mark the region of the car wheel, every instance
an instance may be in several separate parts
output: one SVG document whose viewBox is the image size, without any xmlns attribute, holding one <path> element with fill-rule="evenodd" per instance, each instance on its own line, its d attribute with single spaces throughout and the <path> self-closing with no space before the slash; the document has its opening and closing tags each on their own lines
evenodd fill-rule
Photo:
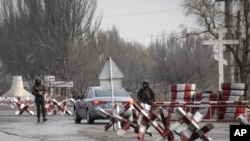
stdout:
<svg viewBox="0 0 250 141">
<path fill-rule="evenodd" d="M 89 124 L 93 124 L 94 122 L 94 120 L 91 116 L 89 110 L 87 110 L 86 112 L 87 120 L 88 125 Z"/>
<path fill-rule="evenodd" d="M 74 119 L 75 123 L 81 123 L 81 119 L 82 120 L 78 115 L 76 111 L 76 109 L 74 109 Z"/>
</svg>

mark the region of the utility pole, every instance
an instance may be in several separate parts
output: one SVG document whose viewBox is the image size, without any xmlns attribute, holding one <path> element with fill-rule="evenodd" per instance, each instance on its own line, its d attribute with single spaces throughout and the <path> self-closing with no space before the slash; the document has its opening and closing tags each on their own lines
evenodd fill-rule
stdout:
<svg viewBox="0 0 250 141">
<path fill-rule="evenodd" d="M 233 15 L 232 14 L 232 2 L 234 1 L 230 0 L 218 0 L 214 1 L 217 2 L 224 1 L 225 2 L 224 6 L 225 5 L 224 9 L 225 11 L 225 18 L 224 20 L 225 24 L 225 28 L 227 28 L 227 33 L 225 37 L 228 41 L 229 40 L 233 39 L 232 32 Z M 229 62 L 230 76 L 231 82 L 235 82 L 235 70 L 234 57 L 232 53 L 230 51 L 229 54 Z M 226 45 L 229 46 L 231 45 Z"/>
<path fill-rule="evenodd" d="M 226 35 L 226 39 L 229 40 L 233 39 L 232 30 L 233 17 L 232 14 L 232 0 L 225 0 L 225 26 L 227 29 L 228 33 Z M 231 82 L 235 82 L 235 68 L 234 57 L 232 53 L 233 52 L 229 52 L 229 66 L 230 72 Z M 228 46 L 230 46 L 229 44 Z M 231 46 L 233 46 L 232 44 Z"/>
<path fill-rule="evenodd" d="M 240 40 L 241 33 L 240 30 L 240 10 L 238 10 L 237 13 L 237 23 L 236 38 L 238 40 Z M 241 81 L 240 76 L 240 72 L 239 67 L 241 66 L 236 66 L 235 64 L 235 73 L 236 71 L 235 76 L 235 82 L 240 82 Z M 236 55 L 239 56 L 239 54 L 240 44 L 236 45 Z"/>
</svg>

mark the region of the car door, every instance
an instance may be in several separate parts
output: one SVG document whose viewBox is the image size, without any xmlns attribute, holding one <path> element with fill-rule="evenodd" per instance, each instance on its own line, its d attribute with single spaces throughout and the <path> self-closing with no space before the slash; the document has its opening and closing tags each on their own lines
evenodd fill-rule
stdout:
<svg viewBox="0 0 250 141">
<path fill-rule="evenodd" d="M 78 111 L 80 112 L 78 112 L 81 117 L 85 118 L 86 116 L 86 111 L 85 113 L 86 109 L 86 102 L 85 102 L 90 89 L 89 87 L 84 93 L 80 101 L 79 100 Z"/>
<path fill-rule="evenodd" d="M 88 116 L 86 115 L 87 109 L 87 108 L 91 110 L 93 106 L 92 102 L 93 103 L 94 88 L 90 88 L 89 90 L 88 88 L 88 91 L 84 99 L 84 117 Z"/>
<path fill-rule="evenodd" d="M 83 104 L 83 117 L 86 118 L 87 114 L 86 116 L 87 107 L 89 109 L 90 107 L 90 110 L 93 106 L 92 105 L 94 93 L 94 87 L 93 89 L 92 87 L 88 89 L 82 102 Z"/>
</svg>

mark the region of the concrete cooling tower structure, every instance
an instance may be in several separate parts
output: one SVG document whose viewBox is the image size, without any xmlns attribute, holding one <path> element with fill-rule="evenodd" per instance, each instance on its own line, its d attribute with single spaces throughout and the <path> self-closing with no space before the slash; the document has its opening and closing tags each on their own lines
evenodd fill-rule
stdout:
<svg viewBox="0 0 250 141">
<path fill-rule="evenodd" d="M 12 84 L 10 90 L 5 93 L 4 93 L 3 97 L 18 97 L 16 96 L 25 97 L 29 97 L 34 98 L 34 97 L 31 93 L 24 89 L 22 78 L 22 76 L 13 76 Z"/>
</svg>

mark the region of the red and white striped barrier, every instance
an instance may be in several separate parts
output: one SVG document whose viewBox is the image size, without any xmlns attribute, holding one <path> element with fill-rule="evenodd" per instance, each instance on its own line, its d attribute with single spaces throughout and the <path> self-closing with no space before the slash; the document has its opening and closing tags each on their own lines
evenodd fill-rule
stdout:
<svg viewBox="0 0 250 141">
<path fill-rule="evenodd" d="M 157 120 L 158 116 L 159 118 L 159 113 L 155 111 L 153 111 L 152 114 L 149 124 L 150 126 L 150 124 L 157 130 L 161 137 L 160 139 L 165 139 L 167 135 L 168 139 L 173 140 L 174 138 L 172 131 L 168 128 L 163 128 L 159 122 Z"/>
<path fill-rule="evenodd" d="M 118 129 L 117 134 L 121 136 L 122 135 L 123 135 L 129 126 L 133 126 L 131 127 L 135 128 L 135 123 L 130 122 L 128 119 L 130 116 L 127 115 L 130 115 L 128 114 L 132 115 L 132 113 L 129 113 L 127 112 L 131 110 L 131 112 L 133 108 L 129 103 L 123 106 L 125 107 L 121 110 L 120 110 L 116 107 L 120 107 L 118 106 L 114 106 L 117 108 L 115 113 L 113 113 L 113 115 L 110 114 L 102 109 L 98 111 L 98 115 L 99 114 L 105 118 L 110 119 L 110 122 L 109 123 L 105 125 L 105 131 L 107 131 L 111 126 L 116 124 L 117 122 L 121 122 L 121 124 L 119 128 L 118 127 L 117 131 Z M 127 116 L 129 117 L 124 117 L 124 115 L 125 115 Z"/>
<path fill-rule="evenodd" d="M 190 84 L 186 83 L 188 84 L 172 84 L 169 86 L 170 94 L 170 101 L 173 102 L 189 102 L 193 101 L 194 96 L 196 92 L 195 93 L 196 88 L 195 84 Z M 176 110 L 173 108 L 169 108 L 169 113 L 168 111 L 169 117 L 173 120 L 178 120 L 174 115 L 174 113 L 172 111 Z M 188 112 L 192 110 L 193 109 L 188 107 L 184 109 L 187 111 Z"/>
<path fill-rule="evenodd" d="M 1 97 L 0 104 L 0 105 L 7 106 L 11 106 L 12 108 L 13 104 L 12 106 L 14 97 Z"/>
<path fill-rule="evenodd" d="M 202 118 L 202 116 L 199 112 L 195 112 L 197 113 L 192 117 L 194 118 L 190 118 L 186 112 L 181 108 L 179 107 L 175 112 L 184 122 L 185 123 L 187 124 L 189 128 L 193 131 L 197 130 L 199 127 L 198 123 L 199 123 Z"/>
<path fill-rule="evenodd" d="M 181 136 L 182 129 L 181 125 L 185 122 L 181 119 L 179 119 L 179 120 L 170 125 L 170 130 L 175 132 L 177 135 Z M 189 112 L 187 114 L 188 117 L 193 118 L 193 114 Z"/>
<path fill-rule="evenodd" d="M 221 93 L 222 96 L 242 96 L 246 95 L 246 91 L 244 90 L 223 90 Z"/>
<path fill-rule="evenodd" d="M 247 84 L 243 83 L 237 83 L 225 82 L 221 84 L 221 89 L 226 90 L 247 90 Z"/>
<path fill-rule="evenodd" d="M 171 95 L 170 99 L 172 100 L 179 99 L 191 100 L 190 99 L 192 100 L 194 95 L 195 95 L 195 91 L 179 91 L 177 92 L 171 92 L 170 97 Z"/>
<path fill-rule="evenodd" d="M 34 104 L 34 99 L 32 99 L 28 97 L 0 97 L 0 105 L 7 106 L 11 106 L 9 107 L 13 108 L 17 107 L 17 109 L 15 113 L 15 115 L 20 115 L 25 111 L 31 115 L 34 115 L 34 113 L 29 107 L 29 106 Z"/>
<path fill-rule="evenodd" d="M 26 97 L 17 97 L 19 98 L 13 97 L 0 97 L 0 105 L 7 106 L 11 106 L 9 107 L 14 108 L 17 106 L 18 109 L 17 110 L 15 113 L 17 115 L 21 115 L 24 111 L 22 110 L 28 111 L 30 115 L 34 115 L 35 113 L 29 109 L 30 106 L 34 106 L 35 102 L 34 98 Z M 72 115 L 72 112 L 67 108 L 67 104 L 68 102 L 72 102 L 74 103 L 73 99 L 66 99 L 61 102 L 59 102 L 55 99 L 53 97 L 52 102 L 50 101 L 48 96 L 46 96 L 45 99 L 45 106 L 48 115 L 54 115 L 59 111 L 61 111 L 61 115 L 66 115 L 64 114 L 71 115 Z M 25 110 L 26 109 L 28 110 Z"/>
<path fill-rule="evenodd" d="M 194 111 L 192 112 L 194 112 L 198 111 L 204 115 L 204 118 L 202 119 L 218 119 L 219 112 L 218 107 L 212 106 L 208 107 L 194 107 Z M 194 101 L 218 101 L 219 97 L 220 96 L 216 93 L 210 92 L 203 92 L 201 93 L 196 93 L 194 96 Z"/>
<path fill-rule="evenodd" d="M 119 129 L 118 130 L 116 133 L 118 134 L 116 135 L 123 136 L 125 133 L 129 128 L 130 127 L 137 128 L 137 124 L 134 123 L 130 121 L 130 120 L 119 115 L 114 115 L 114 117 L 118 119 L 118 120 L 122 122 L 122 127 Z"/>
<path fill-rule="evenodd" d="M 187 124 L 188 128 L 184 131 L 180 132 L 181 137 L 181 141 L 192 141 L 197 139 L 200 138 L 203 140 L 211 140 L 211 138 L 207 136 L 207 132 L 208 132 L 214 128 L 214 126 L 210 123 L 209 123 L 201 128 L 199 126 L 199 122 L 202 120 L 203 116 L 198 112 L 196 112 L 191 118 L 182 108 L 178 108 L 175 112 L 183 121 L 183 122 Z"/>
<path fill-rule="evenodd" d="M 114 115 L 118 115 L 120 112 L 120 108 L 119 103 L 115 103 L 114 106 L 113 116 Z M 117 130 L 121 129 L 121 123 L 118 119 L 118 121 L 114 123 L 114 129 Z"/>
<path fill-rule="evenodd" d="M 28 99 L 27 101 L 21 101 L 21 99 L 19 98 L 14 98 L 13 101 L 16 105 L 18 108 L 16 112 L 15 111 L 15 115 L 20 115 L 25 111 L 31 115 L 34 115 L 34 112 L 30 109 L 28 103 L 29 103 Z"/>
<path fill-rule="evenodd" d="M 221 86 L 222 90 L 221 95 L 221 101 L 241 101 L 243 95 L 244 96 L 245 96 L 247 88 L 247 85 L 243 83 L 239 83 L 224 82 Z M 231 107 L 227 106 L 228 107 L 223 107 L 219 108 L 219 119 L 226 120 L 234 120 L 240 115 L 245 113 L 246 109 L 246 107 L 244 106 Z"/>
<path fill-rule="evenodd" d="M 195 91 L 196 89 L 195 84 L 171 84 L 170 86 L 170 90 L 171 92 L 182 91 Z"/>
<path fill-rule="evenodd" d="M 124 117 L 123 113 L 133 105 L 124 106 L 128 108 L 124 108 L 126 109 L 119 111 L 122 112 L 114 115 L 109 114 L 109 113 L 102 109 L 101 109 L 97 112 L 104 117 L 111 120 L 110 124 L 108 125 L 109 127 L 105 126 L 105 131 L 111 126 L 112 126 L 114 122 L 120 121 L 122 126 L 121 127 L 116 133 L 120 136 L 123 136 L 127 130 L 131 127 L 135 129 L 135 133 L 137 133 L 137 137 L 139 140 L 143 140 L 145 134 L 151 134 L 146 130 L 151 126 L 153 126 L 160 135 L 160 138 L 157 140 L 165 139 L 167 136 L 168 140 L 174 140 L 173 131 L 174 131 L 180 135 L 182 139 L 182 141 L 186 141 L 193 140 L 200 138 L 203 140 L 208 140 L 212 139 L 208 137 L 207 134 L 213 127 L 214 126 L 210 123 L 206 125 L 201 128 L 199 127 L 199 123 L 201 120 L 203 116 L 198 112 L 196 112 L 194 116 L 190 113 L 186 113 L 183 109 L 179 107 L 175 112 L 179 117 L 180 121 L 176 122 L 177 124 L 170 125 L 169 118 L 167 114 L 166 109 L 160 108 L 158 113 L 157 109 L 151 112 L 150 111 L 150 106 L 146 106 L 137 102 L 134 102 L 132 112 L 133 119 L 126 117 Z M 183 131 L 182 130 L 181 126 L 184 122 L 188 125 L 188 129 Z M 138 118 L 138 113 L 140 113 L 141 114 L 141 118 Z M 163 125 L 159 123 L 159 120 L 161 120 L 163 124 Z"/>
<path fill-rule="evenodd" d="M 226 96 L 222 95 L 220 100 L 223 101 L 241 101 L 241 97 L 239 96 Z"/>
<path fill-rule="evenodd" d="M 144 135 L 151 124 L 155 128 L 161 136 L 161 140 L 162 139 L 166 138 L 166 135 L 169 139 L 173 139 L 172 132 L 169 128 L 165 128 L 165 130 L 157 120 L 158 119 L 159 119 L 160 114 L 156 111 L 152 111 L 152 114 L 149 114 L 148 111 L 147 107 L 143 108 L 139 103 L 134 103 L 135 110 L 136 108 L 143 116 L 141 120 L 141 124 L 139 126 L 138 139 L 144 139 Z"/>
<path fill-rule="evenodd" d="M 0 97 L 0 105 L 6 105 L 6 102 L 11 100 L 9 98 L 8 100 L 4 97 Z"/>
<path fill-rule="evenodd" d="M 121 117 L 123 117 L 123 119 L 118 121 L 121 121 L 121 127 L 122 128 L 118 129 L 117 134 L 121 136 L 125 133 L 130 126 L 134 128 L 136 128 L 137 125 L 129 120 L 130 116 L 131 118 L 133 107 L 134 106 L 129 103 L 125 104 L 123 108 L 121 110 L 117 111 L 117 115 Z"/>
<path fill-rule="evenodd" d="M 216 93 L 196 93 L 194 96 L 194 101 L 217 101 L 219 99 L 219 95 Z"/>
<path fill-rule="evenodd" d="M 237 117 L 236 118 L 237 121 L 242 125 L 250 125 L 250 121 L 248 121 L 248 119 L 242 114 Z M 250 120 L 250 119 L 249 118 L 249 120 Z"/>
<path fill-rule="evenodd" d="M 5 106 L 11 106 L 12 103 L 13 105 L 13 100 L 17 98 L 16 97 L 0 97 L 0 105 Z M 30 106 L 34 104 L 34 99 L 29 97 L 18 97 L 18 98 L 20 101 L 24 101 Z"/>
<path fill-rule="evenodd" d="M 167 101 L 163 102 L 154 102 L 154 105 L 158 107 L 159 106 L 169 106 L 174 105 L 176 107 L 183 105 L 194 105 L 209 104 L 223 105 L 226 104 L 250 104 L 250 101 L 244 100 L 246 101 L 197 101 L 187 102 L 183 101 L 177 102 L 179 101 L 171 102 Z"/>
<path fill-rule="evenodd" d="M 218 119 L 219 115 L 219 111 L 218 107 L 215 106 L 217 105 L 210 105 L 212 106 L 204 107 L 200 107 L 199 110 L 197 110 L 194 112 L 199 111 L 202 115 L 203 113 L 204 117 L 203 119 L 216 119 L 214 120 Z"/>
<path fill-rule="evenodd" d="M 139 129 L 139 125 L 138 121 L 139 117 L 139 113 L 136 109 L 132 109 L 132 119 L 131 119 L 134 125 L 135 124 L 136 125 L 134 129 L 134 132 L 137 133 L 138 133 Z"/>
<path fill-rule="evenodd" d="M 47 111 L 48 115 L 54 115 L 59 111 L 61 111 L 61 115 L 66 115 L 64 114 L 72 115 L 72 113 L 69 109 L 68 111 L 67 104 L 68 100 L 66 99 L 61 102 L 59 102 L 55 99 L 53 97 L 52 102 L 51 104 L 51 102 L 47 100 L 45 106 L 45 107 Z"/>
<path fill-rule="evenodd" d="M 207 133 L 213 129 L 214 127 L 215 126 L 211 123 L 208 123 L 205 125 L 200 129 L 193 133 L 188 141 L 194 141 L 199 138 L 203 141 L 213 141 L 212 138 L 207 135 Z"/>
<path fill-rule="evenodd" d="M 159 114 L 157 111 L 153 111 L 151 115 L 150 112 L 151 108 L 150 105 L 146 105 L 142 104 L 142 105 L 136 102 L 133 105 L 127 106 L 124 107 L 128 107 L 123 110 L 120 110 L 123 112 L 118 114 L 112 115 L 105 111 L 105 110 L 101 109 L 97 112 L 105 118 L 107 118 L 111 120 L 111 122 L 109 122 L 109 127 L 105 126 L 105 132 L 111 125 L 112 127 L 112 123 L 115 122 L 120 121 L 122 126 L 117 132 L 117 135 L 122 136 L 124 135 L 127 130 L 131 127 L 135 129 L 135 133 L 137 133 L 137 138 L 141 140 L 143 140 L 145 134 L 152 135 L 152 133 L 147 130 L 150 127 L 148 126 L 153 126 L 160 134 L 162 139 L 168 136 L 168 138 L 172 137 L 170 136 L 169 135 L 173 132 L 170 130 L 162 127 L 162 125 L 156 120 L 159 118 Z M 134 107 L 134 109 L 132 109 L 133 113 L 133 119 L 126 117 L 128 118 L 123 117 L 124 115 L 123 113 L 128 110 L 125 109 L 131 109 L 129 108 Z M 137 112 L 140 113 L 139 118 Z M 136 112 L 134 111 L 137 110 Z M 173 133 L 172 135 L 173 138 Z"/>
<path fill-rule="evenodd" d="M 165 130 L 169 130 L 169 132 L 167 136 L 167 139 L 171 141 L 174 140 L 174 136 L 172 130 L 170 130 L 170 124 L 171 126 L 170 122 L 170 118 L 165 108 L 164 110 L 162 107 L 159 107 L 159 111 L 161 119 L 163 125 Z"/>
<path fill-rule="evenodd" d="M 134 128 L 136 131 L 137 125 L 138 124 L 132 121 L 134 120 L 130 118 L 134 118 L 132 116 L 133 105 L 129 104 L 131 103 L 126 103 L 128 104 L 125 104 L 123 109 L 119 111 L 117 111 L 117 116 L 119 116 L 119 119 L 117 120 L 121 121 L 121 128 L 118 129 L 117 134 L 117 135 L 122 136 L 123 136 L 130 126 Z M 120 120 L 121 119 L 123 120 Z"/>
<path fill-rule="evenodd" d="M 144 139 L 144 134 L 145 136 L 146 130 L 147 130 L 149 126 L 148 125 L 149 119 L 150 121 L 150 116 L 149 111 L 151 110 L 151 106 L 147 104 L 142 104 L 142 105 L 137 102 L 134 103 L 134 107 L 137 111 L 141 112 L 140 113 L 138 121 L 139 125 L 139 129 L 137 138 L 141 140 Z"/>
<path fill-rule="evenodd" d="M 116 117 L 115 117 L 101 108 L 98 112 L 98 114 L 102 116 L 107 119 L 110 119 L 112 122 L 110 122 L 106 125 L 105 126 L 105 131 L 107 131 L 113 124 L 113 122 L 115 122 L 117 120 Z"/>
<path fill-rule="evenodd" d="M 190 112 L 187 110 L 185 110 L 187 106 L 188 107 L 194 107 L 192 108 L 197 109 L 199 110 L 194 110 L 194 112 L 198 111 L 204 115 L 204 119 L 226 119 L 224 120 L 234 119 L 239 115 L 245 113 L 245 109 L 250 107 L 250 101 L 201 101 L 183 102 L 185 101 L 177 102 L 171 102 L 167 101 L 169 102 L 156 102 L 154 103 L 154 107 L 163 107 L 169 110 L 167 111 L 172 114 L 168 115 L 171 116 L 171 120 L 178 120 L 178 118 L 174 113 L 173 115 L 173 110 L 176 110 L 176 107 L 183 107 L 186 112 Z M 219 115 L 219 111 L 220 109 L 220 113 Z"/>
</svg>

